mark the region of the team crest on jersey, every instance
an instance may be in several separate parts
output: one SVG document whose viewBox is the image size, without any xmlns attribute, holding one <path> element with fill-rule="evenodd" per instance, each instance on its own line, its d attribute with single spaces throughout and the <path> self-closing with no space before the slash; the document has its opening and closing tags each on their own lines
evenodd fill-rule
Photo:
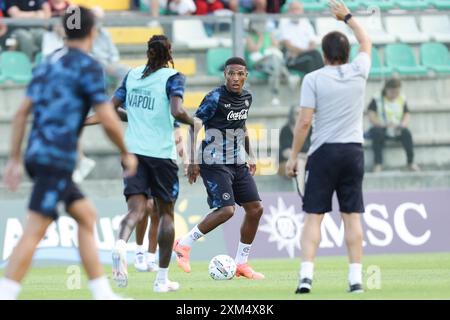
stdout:
<svg viewBox="0 0 450 320">
<path fill-rule="evenodd" d="M 249 107 L 250 104 L 248 100 L 246 98 L 245 102 L 244 102 L 246 107 Z"/>
<path fill-rule="evenodd" d="M 222 196 L 223 200 L 227 200 L 226 201 L 230 199 L 230 197 L 231 197 L 229 193 L 224 193 Z"/>
</svg>

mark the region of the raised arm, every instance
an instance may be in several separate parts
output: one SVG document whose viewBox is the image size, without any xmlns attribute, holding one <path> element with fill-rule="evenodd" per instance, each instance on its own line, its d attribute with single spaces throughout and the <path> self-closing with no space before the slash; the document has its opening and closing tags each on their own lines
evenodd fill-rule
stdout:
<svg viewBox="0 0 450 320">
<path fill-rule="evenodd" d="M 362 25 L 358 22 L 356 18 L 351 15 L 350 11 L 343 2 L 334 0 L 330 0 L 329 5 L 331 9 L 332 14 L 334 15 L 337 20 L 346 22 L 347 24 L 352 30 L 360 46 L 359 51 L 364 52 L 371 56 L 372 43 L 368 34 Z"/>
</svg>

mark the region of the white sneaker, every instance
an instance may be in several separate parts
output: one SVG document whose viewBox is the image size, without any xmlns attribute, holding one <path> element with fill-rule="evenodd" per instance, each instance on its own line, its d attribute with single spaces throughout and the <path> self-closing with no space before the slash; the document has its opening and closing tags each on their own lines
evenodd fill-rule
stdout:
<svg viewBox="0 0 450 320">
<path fill-rule="evenodd" d="M 84 157 L 82 158 L 81 158 L 77 168 L 76 169 L 73 174 L 72 178 L 75 183 L 81 183 L 92 171 L 96 165 L 95 161 L 89 158 L 85 157 Z"/>
<path fill-rule="evenodd" d="M 154 261 L 147 261 L 147 270 L 150 272 L 156 272 L 160 269 L 159 268 L 158 264 Z"/>
<path fill-rule="evenodd" d="M 140 252 L 137 252 L 135 256 L 135 260 L 134 264 L 135 268 L 138 272 L 146 272 L 148 271 L 148 267 L 146 261 L 144 253 Z"/>
<path fill-rule="evenodd" d="M 156 281 L 154 282 L 153 291 L 157 293 L 160 293 L 171 292 L 179 290 L 180 286 L 178 282 L 173 282 L 169 280 L 165 281 L 167 282 L 162 282 Z"/>
<path fill-rule="evenodd" d="M 127 266 L 126 256 L 124 252 L 120 252 L 118 249 L 114 249 L 112 255 L 112 260 L 113 264 L 112 269 L 112 277 L 118 286 L 119 287 L 126 287 L 128 283 L 128 279 Z"/>
</svg>

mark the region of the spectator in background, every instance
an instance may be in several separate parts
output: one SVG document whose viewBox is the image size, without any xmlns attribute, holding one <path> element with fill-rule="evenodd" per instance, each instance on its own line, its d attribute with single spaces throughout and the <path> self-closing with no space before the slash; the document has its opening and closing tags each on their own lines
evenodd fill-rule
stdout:
<svg viewBox="0 0 450 320">
<path fill-rule="evenodd" d="M 62 24 L 55 24 L 52 31 L 46 31 L 43 36 L 42 43 L 42 47 L 41 54 L 42 52 L 42 57 L 46 57 L 52 53 L 56 50 L 61 48 L 64 46 L 65 32 L 63 27 Z"/>
<path fill-rule="evenodd" d="M 97 29 L 98 35 L 94 42 L 92 52 L 93 56 L 102 64 L 105 69 L 106 75 L 111 78 L 114 82 L 116 84 L 121 82 L 128 72 L 129 68 L 121 64 L 120 63 L 120 57 L 118 49 L 113 42 L 110 34 L 102 25 L 102 21 L 104 17 L 104 13 L 103 9 L 99 7 L 92 8 L 92 9 L 98 21 L 97 25 Z"/>
<path fill-rule="evenodd" d="M 304 74 L 308 73 L 323 67 L 323 60 L 318 50 L 316 50 L 315 35 L 314 30 L 310 22 L 306 18 L 300 19 L 293 19 L 283 19 L 280 21 L 279 34 L 281 43 L 285 50 L 286 63 L 289 69 L 296 70 Z M 295 0 L 289 4 L 288 13 L 292 14 L 301 15 L 304 13 L 302 4 L 299 1 Z"/>
<path fill-rule="evenodd" d="M 272 93 L 272 105 L 276 106 L 280 105 L 279 95 L 280 85 L 282 78 L 289 82 L 292 87 L 297 81 L 294 76 L 290 75 L 288 70 L 285 65 L 282 51 L 278 48 L 278 44 L 270 32 L 265 31 L 266 26 L 264 21 L 260 22 L 250 22 L 249 27 L 249 32 L 246 41 L 246 54 L 248 57 L 249 69 L 253 69 L 264 73 L 269 76 L 269 81 Z"/>
<path fill-rule="evenodd" d="M 6 35 L 8 31 L 8 29 L 6 25 L 2 23 L 3 13 L 3 0 L 0 0 L 0 50 L 1 52 L 1 48 L 4 46 L 6 38 Z"/>
<path fill-rule="evenodd" d="M 197 8 L 196 15 L 205 15 L 213 13 L 215 11 L 224 9 L 224 7 L 223 3 L 219 0 L 195 0 L 195 4 Z"/>
<path fill-rule="evenodd" d="M 251 13 L 266 13 L 267 3 L 268 0 L 222 0 L 227 8 L 234 12 L 239 12 L 241 7 L 244 11 Z"/>
<path fill-rule="evenodd" d="M 414 158 L 413 145 L 413 141 L 411 133 L 408 127 L 410 119 L 410 114 L 405 97 L 401 93 L 401 80 L 394 78 L 390 78 L 385 84 L 380 96 L 373 98 L 368 107 L 368 112 L 369 120 L 372 126 L 369 132 L 369 136 L 373 139 L 372 144 L 374 155 L 374 172 L 380 172 L 382 169 L 384 143 L 386 139 L 390 139 L 399 140 L 402 144 L 405 150 L 407 158 L 407 167 L 412 171 L 419 171 L 420 169 L 417 165 L 413 163 Z"/>
<path fill-rule="evenodd" d="M 286 0 L 267 0 L 267 9 L 266 7 L 267 13 L 280 13 L 281 11 L 282 6 L 286 3 Z"/>
<path fill-rule="evenodd" d="M 197 9 L 196 5 L 193 0 L 169 0 L 168 7 L 170 12 L 177 15 L 190 15 L 195 14 Z"/>
<path fill-rule="evenodd" d="M 49 6 L 51 13 L 52 17 L 60 17 L 64 16 L 65 12 L 70 5 L 70 2 L 66 0 L 46 0 L 49 1 L 45 4 Z"/>
<path fill-rule="evenodd" d="M 291 150 L 292 145 L 294 132 L 296 121 L 300 111 L 300 107 L 294 104 L 289 111 L 288 120 L 286 124 L 282 127 L 279 138 L 279 166 L 278 175 L 286 178 L 286 172 L 285 170 L 286 164 L 291 154 L 292 148 Z M 306 158 L 306 154 L 309 148 L 310 144 L 310 138 L 311 132 L 310 132 L 300 152 L 300 156 Z"/>
<path fill-rule="evenodd" d="M 5 12 L 7 17 L 18 19 L 41 19 L 45 20 L 51 18 L 51 12 L 49 7 L 44 0 L 5 0 Z M 17 40 L 17 48 L 28 56 L 32 61 L 35 54 L 40 51 L 41 47 L 42 39 L 45 29 L 43 28 L 38 27 L 34 28 L 14 28 L 11 34 L 11 38 Z"/>
</svg>

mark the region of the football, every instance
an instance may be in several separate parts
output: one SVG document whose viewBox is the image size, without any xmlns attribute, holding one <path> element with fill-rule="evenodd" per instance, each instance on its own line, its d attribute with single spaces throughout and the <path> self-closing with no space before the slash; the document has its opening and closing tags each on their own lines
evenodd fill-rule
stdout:
<svg viewBox="0 0 450 320">
<path fill-rule="evenodd" d="M 235 275 L 236 271 L 236 264 L 233 258 L 227 255 L 217 255 L 210 260 L 209 267 L 209 273 L 212 279 L 217 280 L 228 280 L 232 279 Z"/>
</svg>

